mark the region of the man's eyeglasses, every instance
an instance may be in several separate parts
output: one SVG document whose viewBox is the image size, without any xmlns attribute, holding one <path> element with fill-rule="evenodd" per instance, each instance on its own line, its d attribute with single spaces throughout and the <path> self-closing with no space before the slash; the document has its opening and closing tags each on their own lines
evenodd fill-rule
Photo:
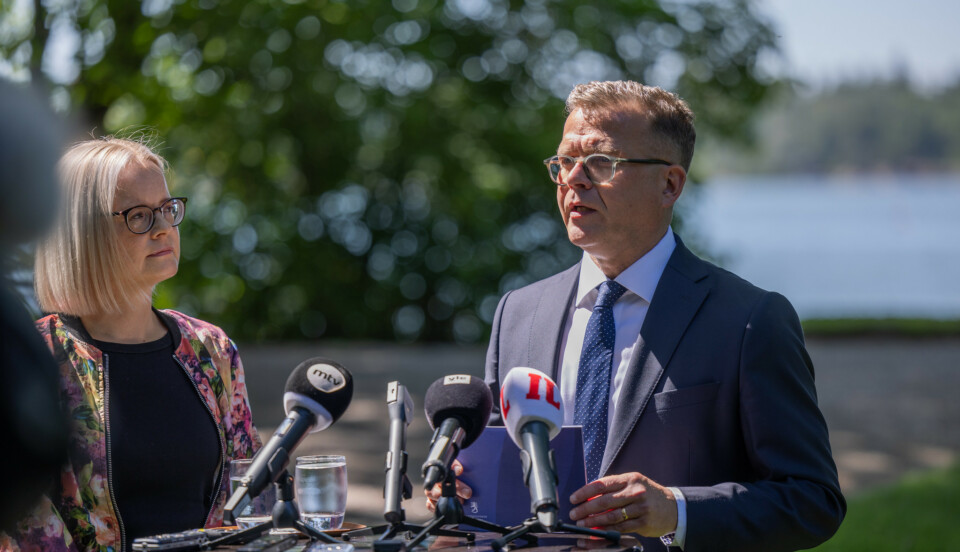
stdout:
<svg viewBox="0 0 960 552">
<path fill-rule="evenodd" d="M 166 200 L 159 207 L 153 208 L 143 205 L 135 206 L 119 212 L 111 212 L 112 216 L 123 216 L 129 230 L 136 234 L 143 234 L 151 230 L 155 221 L 155 212 L 159 213 L 173 227 L 179 226 L 185 215 L 185 205 L 187 201 L 187 197 L 175 197 Z"/>
<path fill-rule="evenodd" d="M 569 174 L 578 163 L 582 163 L 587 176 L 593 185 L 606 183 L 614 178 L 618 163 L 652 164 L 670 166 L 674 163 L 659 159 L 637 159 L 613 157 L 602 153 L 595 153 L 584 157 L 554 156 L 549 158 L 544 161 L 552 180 L 559 185 L 565 185 Z"/>
</svg>

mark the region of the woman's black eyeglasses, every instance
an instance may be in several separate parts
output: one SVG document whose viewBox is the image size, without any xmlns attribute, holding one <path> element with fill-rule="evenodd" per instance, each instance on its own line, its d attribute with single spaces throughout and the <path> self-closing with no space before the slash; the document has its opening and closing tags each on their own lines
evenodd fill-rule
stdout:
<svg viewBox="0 0 960 552">
<path fill-rule="evenodd" d="M 187 197 L 174 197 L 166 200 L 159 207 L 153 208 L 143 205 L 136 206 L 117 212 L 110 213 L 114 216 L 123 216 L 129 230 L 136 234 L 143 234 L 150 231 L 155 221 L 155 212 L 159 212 L 172 227 L 178 226 L 182 221 L 185 215 L 185 205 L 187 201 Z"/>
</svg>

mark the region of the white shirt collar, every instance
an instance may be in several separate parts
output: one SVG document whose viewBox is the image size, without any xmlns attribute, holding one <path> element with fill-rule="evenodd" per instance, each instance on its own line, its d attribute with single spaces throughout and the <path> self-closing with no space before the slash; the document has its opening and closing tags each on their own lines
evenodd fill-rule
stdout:
<svg viewBox="0 0 960 552">
<path fill-rule="evenodd" d="M 676 242 L 672 228 L 668 227 L 667 232 L 657 245 L 617 276 L 614 280 L 624 286 L 630 292 L 635 294 L 649 303 L 652 299 L 657 285 L 670 257 L 676 246 Z M 577 307 L 582 307 L 585 297 L 607 279 L 601 270 L 585 251 L 581 265 L 576 301 Z"/>
</svg>

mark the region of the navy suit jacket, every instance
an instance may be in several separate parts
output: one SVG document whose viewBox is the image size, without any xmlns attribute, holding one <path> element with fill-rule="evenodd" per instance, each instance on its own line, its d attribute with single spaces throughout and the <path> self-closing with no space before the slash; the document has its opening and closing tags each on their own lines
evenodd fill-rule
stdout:
<svg viewBox="0 0 960 552">
<path fill-rule="evenodd" d="M 828 539 L 838 528 L 846 510 L 830 448 L 827 428 L 817 403 L 813 369 L 796 312 L 784 297 L 761 289 L 693 255 L 677 237 L 677 245 L 658 284 L 637 341 L 637 353 L 627 372 L 599 475 L 639 472 L 662 485 L 680 488 L 687 500 L 687 528 L 685 552 L 794 550 L 812 547 Z M 511 368 L 523 366 L 539 369 L 557 380 L 562 333 L 576 293 L 580 264 L 559 274 L 504 295 L 495 314 L 486 363 L 486 381 L 498 398 L 499 384 Z M 646 550 L 665 550 L 658 539 L 641 539 Z"/>
</svg>

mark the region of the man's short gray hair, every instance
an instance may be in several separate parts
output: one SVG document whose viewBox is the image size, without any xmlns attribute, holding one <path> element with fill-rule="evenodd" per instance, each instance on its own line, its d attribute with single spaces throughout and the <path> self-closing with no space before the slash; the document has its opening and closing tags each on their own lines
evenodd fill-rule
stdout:
<svg viewBox="0 0 960 552">
<path fill-rule="evenodd" d="M 694 114 L 685 101 L 675 94 L 658 87 L 644 85 L 634 81 L 595 81 L 574 86 L 566 101 L 566 110 L 568 114 L 582 109 L 586 115 L 601 115 L 619 110 L 630 110 L 639 111 L 648 116 L 651 124 L 651 129 L 671 142 L 676 147 L 680 157 L 675 161 L 689 171 L 693 155 L 696 136 L 694 125 Z"/>
</svg>

